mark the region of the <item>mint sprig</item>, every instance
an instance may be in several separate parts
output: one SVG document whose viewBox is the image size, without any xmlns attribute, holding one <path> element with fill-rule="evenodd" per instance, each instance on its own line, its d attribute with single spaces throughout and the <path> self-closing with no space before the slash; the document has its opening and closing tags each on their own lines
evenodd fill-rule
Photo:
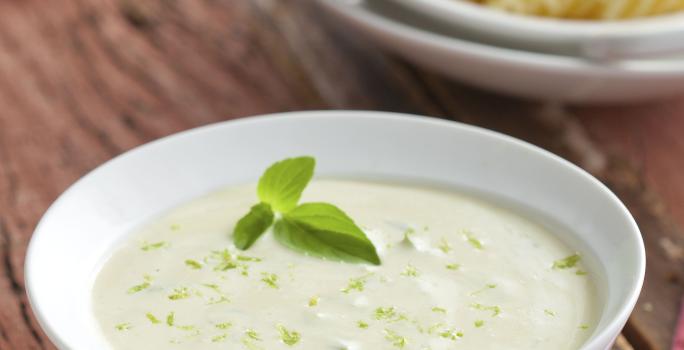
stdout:
<svg viewBox="0 0 684 350">
<path fill-rule="evenodd" d="M 236 247 L 242 250 L 245 250 L 252 246 L 256 241 L 272 224 L 274 220 L 274 213 L 269 204 L 262 202 L 251 207 L 250 212 L 240 219 L 235 226 L 233 239 Z"/>
<path fill-rule="evenodd" d="M 313 175 L 316 160 L 311 157 L 297 157 L 279 161 L 268 168 L 259 180 L 257 192 L 261 202 L 253 206 L 247 214 L 238 221 L 233 232 L 234 245 L 241 250 L 248 249 L 273 225 L 276 240 L 285 246 L 308 255 L 326 259 L 350 262 L 367 262 L 380 265 L 380 259 L 373 244 L 348 215 L 331 203 L 305 203 L 298 205 L 300 197 Z M 280 214 L 276 220 L 276 213 Z"/>
</svg>

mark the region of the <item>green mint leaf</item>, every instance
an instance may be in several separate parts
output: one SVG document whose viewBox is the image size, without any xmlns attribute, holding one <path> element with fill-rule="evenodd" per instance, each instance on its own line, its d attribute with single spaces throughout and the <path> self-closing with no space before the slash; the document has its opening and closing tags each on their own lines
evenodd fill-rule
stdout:
<svg viewBox="0 0 684 350">
<path fill-rule="evenodd" d="M 274 214 L 271 209 L 270 205 L 262 202 L 253 206 L 248 214 L 247 214 L 238 221 L 234 229 L 233 238 L 234 243 L 237 248 L 243 250 L 247 249 L 272 225 L 274 218 Z"/>
<path fill-rule="evenodd" d="M 317 257 L 350 262 L 364 261 L 374 264 L 380 264 L 380 260 L 372 243 L 365 234 L 344 212 L 333 205 L 325 203 L 306 203 L 297 207 L 285 215 L 275 225 L 274 233 L 277 240 L 284 245 L 292 249 Z"/>
<path fill-rule="evenodd" d="M 313 175 L 315 164 L 315 159 L 311 157 L 298 157 L 285 159 L 274 164 L 267 169 L 259 180 L 257 192 L 261 201 L 270 204 L 273 209 L 278 212 L 285 213 L 295 208 L 300 198 L 303 191 L 309 182 Z"/>
</svg>

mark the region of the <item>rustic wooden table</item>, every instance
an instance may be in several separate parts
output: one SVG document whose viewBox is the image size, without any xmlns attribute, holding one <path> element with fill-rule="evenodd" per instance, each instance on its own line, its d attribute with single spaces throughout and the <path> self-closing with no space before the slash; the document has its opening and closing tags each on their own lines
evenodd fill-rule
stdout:
<svg viewBox="0 0 684 350">
<path fill-rule="evenodd" d="M 32 0 L 0 1 L 0 262 L 0 349 L 54 349 L 35 321 L 24 294 L 23 263 L 26 247 L 37 220 L 60 192 L 89 170 L 124 151 L 158 137 L 203 124 L 262 113 L 307 109 L 375 109 L 424 114 L 479 125 L 522 138 L 571 160 L 599 178 L 618 194 L 636 217 L 645 237 L 649 261 L 645 286 L 638 305 L 620 341 L 620 349 L 669 349 L 684 288 L 684 145 L 684 98 L 626 107 L 580 108 L 521 101 L 474 90 L 381 52 L 362 38 L 349 33 L 309 0 Z"/>
</svg>

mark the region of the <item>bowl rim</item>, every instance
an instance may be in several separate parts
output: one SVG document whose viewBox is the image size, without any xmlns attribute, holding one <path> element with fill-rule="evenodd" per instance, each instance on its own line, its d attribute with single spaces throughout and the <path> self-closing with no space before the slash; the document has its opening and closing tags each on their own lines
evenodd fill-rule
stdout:
<svg viewBox="0 0 684 350">
<path fill-rule="evenodd" d="M 643 285 L 645 275 L 646 261 L 645 247 L 638 225 L 626 207 L 608 187 L 586 171 L 567 160 L 542 148 L 517 138 L 495 131 L 476 126 L 454 121 L 412 114 L 389 112 L 357 110 L 309 110 L 266 114 L 218 122 L 186 130 L 156 139 L 131 149 L 103 163 L 84 175 L 67 188 L 49 207 L 39 221 L 30 239 L 25 259 L 24 272 L 24 282 L 29 304 L 39 324 L 48 337 L 59 348 L 68 348 L 67 342 L 53 328 L 40 306 L 43 301 L 36 299 L 34 281 L 41 274 L 34 266 L 38 258 L 35 251 L 38 244 L 49 233 L 44 228 L 53 217 L 63 201 L 68 200 L 72 193 L 76 192 L 85 180 L 107 169 L 111 164 L 123 161 L 133 154 L 155 147 L 164 147 L 164 145 L 186 137 L 197 136 L 217 128 L 238 127 L 245 124 L 266 123 L 284 118 L 304 120 L 335 119 L 343 122 L 353 119 L 372 119 L 389 122 L 400 120 L 412 123 L 429 124 L 435 127 L 449 128 L 471 133 L 481 137 L 504 142 L 520 147 L 530 152 L 535 152 L 565 168 L 575 176 L 582 177 L 602 192 L 620 212 L 631 228 L 628 233 L 634 236 L 637 250 L 636 258 L 638 269 L 636 276 L 631 282 L 628 298 L 611 319 L 601 328 L 597 328 L 590 338 L 583 344 L 582 349 L 595 349 L 600 343 L 609 343 L 624 325 L 635 306 Z"/>
</svg>

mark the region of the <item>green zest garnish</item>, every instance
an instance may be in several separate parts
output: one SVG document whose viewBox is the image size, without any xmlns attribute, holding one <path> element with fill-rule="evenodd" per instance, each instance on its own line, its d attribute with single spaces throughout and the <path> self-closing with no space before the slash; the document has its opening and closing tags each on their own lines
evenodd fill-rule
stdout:
<svg viewBox="0 0 684 350">
<path fill-rule="evenodd" d="M 447 264 L 446 267 L 447 269 L 452 270 L 457 270 L 461 267 L 459 266 L 461 265 L 454 263 L 450 264 Z"/>
<path fill-rule="evenodd" d="M 197 329 L 197 327 L 193 325 L 183 325 L 181 326 L 176 326 L 176 328 L 185 331 L 195 331 L 199 332 Z"/>
<path fill-rule="evenodd" d="M 214 267 L 214 271 L 225 271 L 237 268 L 239 265 L 233 258 L 232 254 L 226 249 L 220 251 L 212 251 L 211 258 L 219 261 Z"/>
<path fill-rule="evenodd" d="M 146 315 L 147 319 L 153 324 L 158 324 L 162 322 L 153 315 L 153 314 L 148 312 Z"/>
<path fill-rule="evenodd" d="M 578 254 L 574 254 L 560 260 L 556 260 L 553 264 L 552 268 L 555 269 L 567 269 L 575 267 L 580 260 L 581 260 L 581 256 Z"/>
<path fill-rule="evenodd" d="M 115 329 L 119 331 L 122 331 L 131 329 L 132 327 L 130 323 L 122 323 L 115 325 Z"/>
<path fill-rule="evenodd" d="M 392 318 L 396 316 L 396 312 L 394 307 L 378 307 L 375 311 L 375 319 L 378 320 L 388 319 Z"/>
<path fill-rule="evenodd" d="M 272 273 L 270 273 L 262 272 L 262 277 L 261 281 L 265 283 L 272 288 L 277 289 L 279 288 L 278 283 L 277 285 L 278 277 L 278 276 Z"/>
<path fill-rule="evenodd" d="M 269 227 L 273 226 L 276 239 L 283 245 L 311 256 L 341 261 L 354 262 L 363 261 L 378 265 L 380 261 L 375 248 L 362 230 L 340 209 L 330 203 L 310 203 L 298 204 L 301 194 L 313 176 L 315 161 L 311 156 L 285 159 L 270 166 L 261 177 L 258 184 L 257 193 L 261 202 L 253 206 L 247 214 L 237 222 L 233 234 L 233 240 L 236 247 L 243 250 L 249 249 Z M 280 213 L 280 218 L 275 220 L 275 212 Z"/>
<path fill-rule="evenodd" d="M 408 319 L 406 315 L 402 313 L 398 313 L 394 307 L 377 307 L 374 312 L 374 318 L 377 320 L 383 320 L 391 323 L 400 321 Z"/>
<path fill-rule="evenodd" d="M 299 342 L 300 338 L 300 333 L 286 329 L 283 325 L 278 325 L 277 328 L 281 338 L 282 342 L 289 346 L 295 345 L 295 344 Z"/>
<path fill-rule="evenodd" d="M 159 241 L 161 242 L 151 243 L 144 243 L 142 247 L 141 246 L 141 250 L 145 251 L 149 251 L 158 249 L 163 247 L 167 245 L 167 243 L 163 241 Z"/>
<path fill-rule="evenodd" d="M 474 296 L 483 292 L 487 290 L 496 288 L 498 286 L 495 284 L 488 284 L 484 287 L 474 292 L 470 293 L 470 296 Z"/>
<path fill-rule="evenodd" d="M 228 334 L 226 333 L 212 337 L 211 341 L 214 342 L 222 342 L 226 340 L 228 336 Z"/>
<path fill-rule="evenodd" d="M 175 317 L 175 313 L 173 312 L 171 312 L 167 315 L 166 320 L 166 324 L 170 327 L 174 326 Z"/>
<path fill-rule="evenodd" d="M 261 339 L 256 331 L 252 329 L 246 329 L 245 332 L 245 336 L 246 336 L 250 339 L 260 341 Z"/>
<path fill-rule="evenodd" d="M 582 276 L 587 275 L 587 272 L 582 270 L 577 270 L 575 274 L 579 276 Z"/>
<path fill-rule="evenodd" d="M 457 338 L 459 338 L 463 337 L 463 333 L 459 331 L 456 331 L 452 329 L 447 329 L 439 333 L 440 337 L 454 341 L 459 339 Z"/>
<path fill-rule="evenodd" d="M 129 294 L 133 294 L 144 290 L 150 287 L 152 279 L 150 275 L 145 275 L 143 279 L 144 279 L 144 282 L 140 284 L 134 286 L 128 289 L 127 292 Z"/>
<path fill-rule="evenodd" d="M 232 323 L 230 322 L 222 322 L 224 323 L 219 323 L 214 326 L 218 329 L 225 330 L 226 330 L 232 327 Z"/>
<path fill-rule="evenodd" d="M 369 327 L 368 323 L 365 322 L 360 320 L 361 321 L 357 321 L 357 324 L 358 328 L 363 329 L 367 329 Z"/>
<path fill-rule="evenodd" d="M 554 311 L 547 309 L 546 310 L 545 308 L 544 313 L 549 316 L 554 316 L 556 315 Z"/>
<path fill-rule="evenodd" d="M 501 310 L 499 306 L 488 306 L 477 303 L 473 303 L 472 305 L 471 303 L 471 307 L 477 310 L 484 311 L 489 311 L 493 312 L 492 317 L 494 317 L 500 314 Z"/>
<path fill-rule="evenodd" d="M 352 291 L 355 290 L 360 292 L 363 291 L 365 286 L 366 280 L 370 275 L 370 274 L 356 278 L 350 278 L 347 286 L 341 290 L 343 293 L 348 294 Z"/>
<path fill-rule="evenodd" d="M 176 288 L 172 291 L 174 292 L 168 296 L 168 299 L 173 300 L 177 300 L 189 298 L 190 296 L 189 290 L 185 287 L 180 287 L 182 288 Z"/>
<path fill-rule="evenodd" d="M 259 262 L 263 261 L 263 259 L 258 257 L 254 257 L 243 255 L 238 255 L 237 258 L 238 261 L 244 261 L 255 262 Z"/>
<path fill-rule="evenodd" d="M 193 269 L 201 269 L 202 267 L 201 263 L 191 259 L 187 259 L 184 264 Z"/>
<path fill-rule="evenodd" d="M 585 330 L 589 329 L 589 325 L 585 324 L 582 324 L 578 327 L 580 328 L 578 329 Z"/>
<path fill-rule="evenodd" d="M 446 313 L 446 309 L 439 307 L 434 307 L 430 310 L 437 313 Z"/>
<path fill-rule="evenodd" d="M 389 329 L 384 329 L 385 335 L 385 339 L 392 343 L 392 345 L 398 348 L 404 348 L 407 344 L 408 342 L 406 338 L 399 335 L 395 332 Z"/>
<path fill-rule="evenodd" d="M 452 249 L 452 248 L 448 241 L 443 237 L 442 237 L 440 241 L 439 248 L 443 253 L 449 253 Z"/>
<path fill-rule="evenodd" d="M 317 306 L 320 298 L 318 296 L 314 296 L 309 299 L 308 306 L 311 307 Z"/>
<path fill-rule="evenodd" d="M 411 237 L 410 236 L 414 235 L 416 231 L 415 230 L 415 229 L 410 227 L 406 229 L 403 234 L 404 235 L 404 239 L 407 240 Z"/>
<path fill-rule="evenodd" d="M 401 275 L 409 277 L 417 277 L 419 274 L 417 270 L 413 265 L 409 264 L 406 268 L 401 274 Z"/>
<path fill-rule="evenodd" d="M 468 231 L 467 230 L 464 234 L 464 235 L 468 243 L 473 247 L 478 250 L 482 250 L 483 249 L 483 245 L 480 240 L 477 239 L 473 234 Z"/>
<path fill-rule="evenodd" d="M 477 328 L 481 328 L 484 324 L 484 321 L 482 320 L 477 320 L 474 322 L 474 326 Z"/>
<path fill-rule="evenodd" d="M 226 303 L 230 302 L 230 300 L 221 290 L 219 286 L 215 284 L 205 283 L 203 286 L 210 289 L 217 294 L 218 294 L 218 297 L 210 297 L 207 302 L 207 305 L 211 305 L 221 303 Z"/>
</svg>

